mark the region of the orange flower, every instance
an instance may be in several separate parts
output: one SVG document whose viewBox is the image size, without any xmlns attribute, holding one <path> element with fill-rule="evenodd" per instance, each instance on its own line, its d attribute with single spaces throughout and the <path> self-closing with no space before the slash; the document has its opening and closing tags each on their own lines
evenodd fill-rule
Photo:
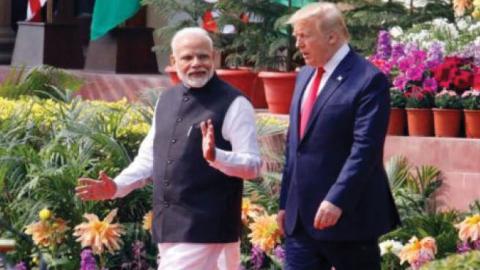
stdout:
<svg viewBox="0 0 480 270">
<path fill-rule="evenodd" d="M 437 251 L 436 242 L 434 238 L 430 237 L 426 237 L 419 241 L 417 237 L 413 236 L 409 241 L 409 243 L 405 245 L 398 255 L 401 261 L 400 263 L 402 264 L 406 261 L 411 265 L 417 265 L 419 261 L 425 262 L 433 259 Z"/>
<path fill-rule="evenodd" d="M 251 202 L 252 201 L 248 198 L 243 198 L 242 201 L 242 221 L 244 224 L 248 224 L 249 218 L 254 218 L 259 216 L 265 213 L 265 210 L 260 206 Z"/>
<path fill-rule="evenodd" d="M 64 234 L 69 228 L 64 220 L 60 218 L 55 218 L 50 221 L 46 220 L 42 220 L 31 224 L 26 226 L 25 233 L 32 236 L 34 243 L 39 246 L 48 247 L 54 244 L 60 244 L 64 239 Z"/>
<path fill-rule="evenodd" d="M 147 231 L 151 231 L 152 227 L 153 212 L 151 211 L 147 212 L 143 218 L 143 225 L 142 227 Z"/>
<path fill-rule="evenodd" d="M 84 214 L 84 218 L 88 221 L 76 226 L 75 231 L 73 235 L 78 237 L 76 241 L 81 242 L 81 247 L 91 247 L 94 254 L 102 254 L 106 248 L 111 254 L 116 250 L 120 249 L 121 240 L 120 237 L 124 232 L 123 226 L 117 223 L 112 225 L 112 222 L 117 213 L 117 209 L 113 209 L 102 222 L 99 219 L 97 215 L 88 213 Z"/>
<path fill-rule="evenodd" d="M 251 243 L 255 246 L 259 247 L 263 251 L 267 252 L 271 251 L 280 240 L 281 235 L 276 221 L 276 215 L 272 215 L 268 216 L 266 215 L 255 217 L 253 223 L 250 224 L 249 227 L 252 232 L 247 236 L 251 239 Z"/>
<path fill-rule="evenodd" d="M 474 241 L 480 239 L 480 214 L 475 214 L 464 219 L 462 222 L 455 225 L 456 228 L 459 229 L 459 238 L 463 241 L 465 242 L 469 240 Z"/>
<path fill-rule="evenodd" d="M 453 3 L 453 5 L 456 17 L 457 16 L 463 16 L 465 13 L 465 11 L 471 8 L 472 8 L 472 0 L 454 0 Z"/>
</svg>

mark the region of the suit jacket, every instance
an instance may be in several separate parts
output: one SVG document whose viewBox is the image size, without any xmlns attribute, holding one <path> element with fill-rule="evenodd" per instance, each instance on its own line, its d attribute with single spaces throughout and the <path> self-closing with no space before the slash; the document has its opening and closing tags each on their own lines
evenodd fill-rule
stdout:
<svg viewBox="0 0 480 270">
<path fill-rule="evenodd" d="M 305 66 L 298 73 L 290 111 L 290 124 L 287 137 L 286 162 L 283 175 L 279 209 L 285 209 L 285 229 L 287 234 L 291 235 L 298 222 L 313 237 L 320 240 L 351 241 L 376 240 L 380 235 L 389 231 L 399 224 L 399 217 L 391 194 L 387 177 L 383 165 L 383 150 L 389 116 L 389 83 L 385 75 L 351 49 L 335 69 L 318 96 L 307 125 L 304 137 L 299 137 L 299 116 L 302 96 L 309 81 L 316 71 L 312 66 Z M 316 212 L 322 200 L 327 200 L 342 209 L 343 213 L 336 225 L 327 229 L 318 230 L 313 227 Z"/>
</svg>

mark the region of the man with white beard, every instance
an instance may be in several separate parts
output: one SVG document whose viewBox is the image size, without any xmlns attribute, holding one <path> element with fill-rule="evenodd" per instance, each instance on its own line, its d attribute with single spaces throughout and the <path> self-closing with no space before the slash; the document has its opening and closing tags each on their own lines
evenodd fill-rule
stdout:
<svg viewBox="0 0 480 270">
<path fill-rule="evenodd" d="M 261 164 L 256 136 L 254 110 L 249 101 L 238 91 L 218 78 L 214 70 L 214 58 L 212 41 L 207 32 L 200 28 L 185 28 L 176 33 L 171 42 L 172 52 L 172 61 L 182 82 L 164 92 L 156 105 L 152 127 L 140 147 L 139 152 L 134 161 L 113 180 L 101 172 L 99 179 L 80 178 L 76 193 L 82 200 L 106 200 L 125 196 L 134 189 L 142 187 L 151 179 L 154 185 L 152 234 L 159 247 L 160 260 L 158 269 L 209 269 L 238 269 L 240 265 L 240 253 L 241 205 L 243 185 L 242 179 L 251 179 L 258 176 Z"/>
</svg>

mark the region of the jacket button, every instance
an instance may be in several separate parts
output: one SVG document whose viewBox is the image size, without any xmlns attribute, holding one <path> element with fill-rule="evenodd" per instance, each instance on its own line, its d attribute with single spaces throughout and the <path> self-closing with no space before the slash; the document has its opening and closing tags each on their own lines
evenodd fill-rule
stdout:
<svg viewBox="0 0 480 270">
<path fill-rule="evenodd" d="M 167 164 L 172 164 L 173 161 L 169 159 L 168 161 L 167 159 Z"/>
<path fill-rule="evenodd" d="M 298 153 L 296 154 L 298 158 L 299 157 L 301 156 L 301 153 Z"/>
<path fill-rule="evenodd" d="M 164 207 L 168 208 L 169 206 L 169 202 L 168 201 L 164 201 L 164 203 L 163 201 Z"/>
<path fill-rule="evenodd" d="M 170 182 L 168 180 L 164 180 L 163 185 L 166 187 L 170 185 Z"/>
<path fill-rule="evenodd" d="M 177 123 L 182 122 L 183 119 L 180 117 L 179 119 L 178 117 L 176 121 Z"/>
<path fill-rule="evenodd" d="M 178 141 L 176 139 L 172 139 L 171 142 L 173 144 L 174 144 Z"/>
<path fill-rule="evenodd" d="M 185 102 L 186 102 L 190 99 L 188 97 L 184 97 L 183 100 Z"/>
</svg>

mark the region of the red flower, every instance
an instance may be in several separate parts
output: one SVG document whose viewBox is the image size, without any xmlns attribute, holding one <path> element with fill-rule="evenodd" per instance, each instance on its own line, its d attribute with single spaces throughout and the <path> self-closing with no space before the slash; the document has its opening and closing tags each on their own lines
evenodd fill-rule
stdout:
<svg viewBox="0 0 480 270">
<path fill-rule="evenodd" d="M 477 70 L 476 74 L 474 76 L 472 88 L 475 89 L 480 90 L 480 70 Z"/>
<path fill-rule="evenodd" d="M 455 88 L 461 90 L 465 90 L 471 87 L 473 83 L 473 73 L 470 72 L 465 70 L 460 70 L 454 78 L 453 80 L 453 84 Z"/>
</svg>

